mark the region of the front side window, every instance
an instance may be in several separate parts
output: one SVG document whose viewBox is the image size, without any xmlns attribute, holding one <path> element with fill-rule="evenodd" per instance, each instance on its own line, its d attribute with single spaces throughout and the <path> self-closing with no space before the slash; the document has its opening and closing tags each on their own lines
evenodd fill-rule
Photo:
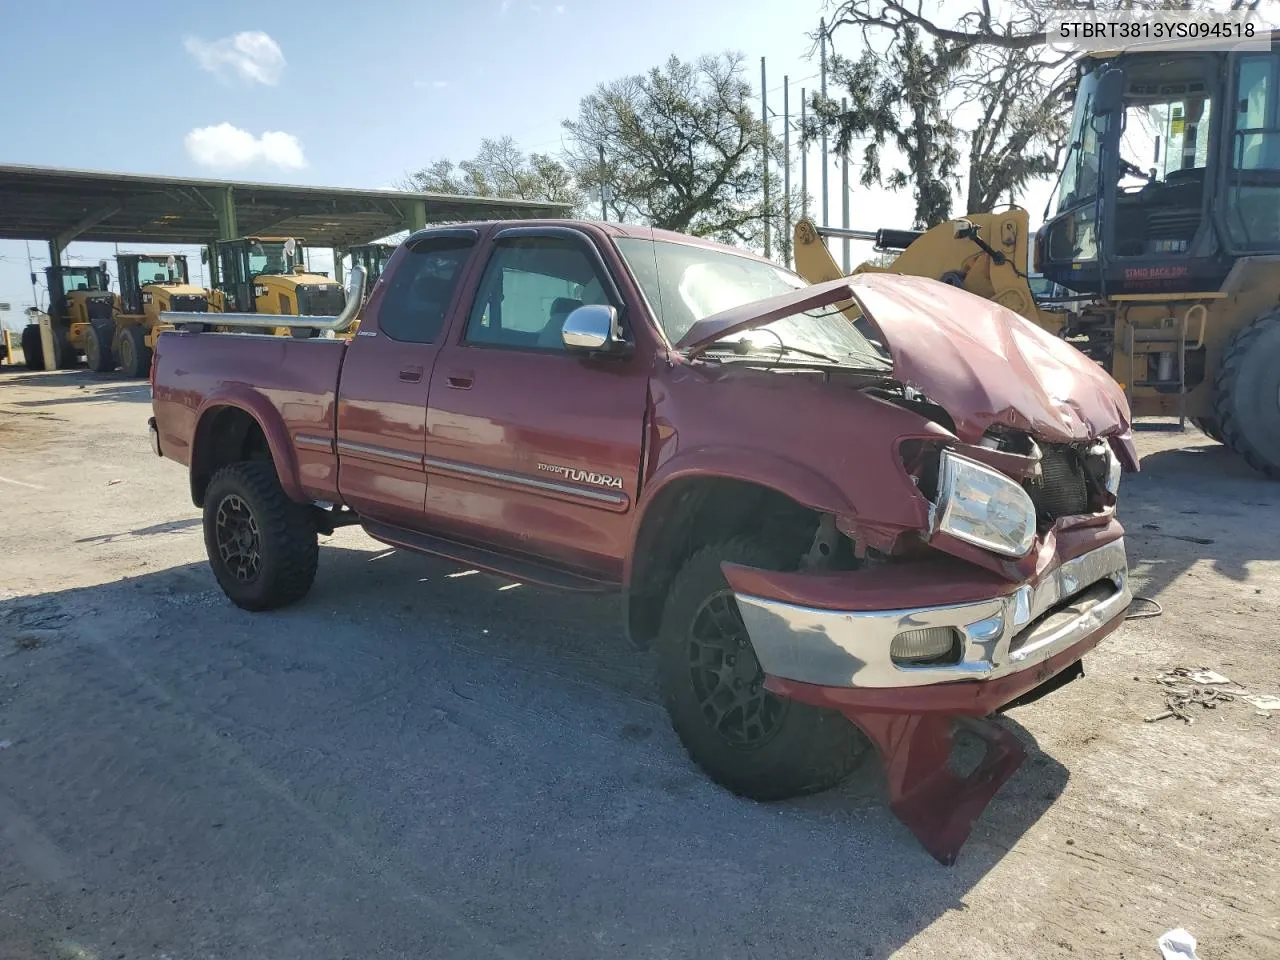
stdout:
<svg viewBox="0 0 1280 960">
<path fill-rule="evenodd" d="M 396 271 L 388 277 L 388 283 L 378 315 L 379 330 L 394 340 L 405 342 L 428 343 L 435 342 L 444 326 L 457 283 L 473 247 L 472 242 L 455 240 L 427 241 L 416 244 L 408 250 Z"/>
<path fill-rule="evenodd" d="M 616 242 L 670 342 L 678 342 L 697 321 L 735 307 L 805 287 L 805 280 L 768 262 L 694 244 L 635 238 L 619 238 Z M 885 368 L 889 356 L 833 306 L 775 320 L 756 329 L 730 335 L 720 342 L 726 350 L 739 343 L 751 354 L 764 354 L 789 360 L 793 352 L 804 362 L 814 359 L 837 365 Z"/>
<path fill-rule="evenodd" d="M 1098 134 L 1093 121 L 1094 94 L 1098 83 L 1098 72 L 1086 73 L 1081 79 L 1076 96 L 1076 102 L 1071 131 L 1071 145 L 1065 158 L 1062 174 L 1056 194 L 1055 212 L 1059 213 L 1096 196 L 1100 163 L 1100 147 Z"/>
<path fill-rule="evenodd" d="M 1227 188 L 1225 221 L 1229 242 L 1233 248 L 1242 251 L 1274 252 L 1280 245 L 1280 52 L 1241 55 L 1235 73 L 1235 108 Z"/>
<path fill-rule="evenodd" d="M 563 350 L 562 332 L 565 319 L 577 307 L 590 304 L 606 305 L 610 302 L 592 259 L 578 242 L 558 238 L 522 238 L 500 241 L 486 268 L 466 329 L 465 341 L 472 344 L 543 350 Z"/>
<path fill-rule="evenodd" d="M 286 248 L 286 241 L 262 241 L 254 240 L 249 243 L 247 254 L 249 279 L 261 274 L 274 275 L 281 275 L 293 272 L 293 267 L 303 265 L 303 247 L 299 244 L 295 245 L 293 253 L 289 254 Z"/>
<path fill-rule="evenodd" d="M 140 284 L 163 283 L 186 283 L 188 278 L 185 260 L 175 257 L 171 267 L 167 258 L 146 258 L 139 261 L 138 266 L 138 275 Z"/>
</svg>

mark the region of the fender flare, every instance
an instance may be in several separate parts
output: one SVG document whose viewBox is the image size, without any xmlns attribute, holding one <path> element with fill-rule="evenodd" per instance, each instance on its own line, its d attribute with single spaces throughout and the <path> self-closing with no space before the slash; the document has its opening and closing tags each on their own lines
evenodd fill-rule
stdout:
<svg viewBox="0 0 1280 960">
<path fill-rule="evenodd" d="M 811 509 L 843 516 L 854 516 L 858 512 L 843 491 L 829 479 L 807 465 L 754 448 L 718 445 L 701 447 L 674 456 L 659 467 L 645 482 L 637 507 L 630 548 L 624 563 L 623 584 L 631 583 L 640 540 L 651 507 L 672 484 L 689 479 L 727 479 L 751 483 L 772 489 Z"/>
<path fill-rule="evenodd" d="M 243 411 L 255 421 L 265 437 L 282 489 L 290 499 L 300 502 L 307 500 L 300 483 L 296 455 L 283 420 L 276 408 L 262 394 L 245 384 L 222 384 L 206 395 L 197 411 L 193 436 L 190 474 L 191 472 L 193 499 L 195 492 L 195 477 L 203 447 L 202 435 L 216 410 L 229 407 Z"/>
</svg>

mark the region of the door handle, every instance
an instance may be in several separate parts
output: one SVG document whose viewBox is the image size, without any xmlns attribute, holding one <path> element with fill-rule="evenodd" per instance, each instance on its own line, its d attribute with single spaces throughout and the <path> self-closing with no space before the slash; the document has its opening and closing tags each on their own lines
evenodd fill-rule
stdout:
<svg viewBox="0 0 1280 960">
<path fill-rule="evenodd" d="M 474 374 L 468 371 L 456 371 L 448 374 L 447 379 L 448 386 L 455 389 L 469 389 L 473 386 L 474 380 Z"/>
<path fill-rule="evenodd" d="M 411 367 L 402 368 L 399 373 L 399 380 L 408 383 L 416 383 L 421 381 L 423 374 L 423 368 L 420 366 L 409 366 Z"/>
</svg>

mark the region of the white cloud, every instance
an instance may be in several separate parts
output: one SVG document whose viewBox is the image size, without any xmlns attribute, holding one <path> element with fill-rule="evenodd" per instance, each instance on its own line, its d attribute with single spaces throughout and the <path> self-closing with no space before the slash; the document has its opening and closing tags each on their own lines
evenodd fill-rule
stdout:
<svg viewBox="0 0 1280 960">
<path fill-rule="evenodd" d="M 202 69 L 226 79 L 235 77 L 245 81 L 273 85 L 279 81 L 286 64 L 281 48 L 271 36 L 261 31 L 248 31 L 210 41 L 193 36 L 184 37 L 184 46 Z"/>
<path fill-rule="evenodd" d="M 500 7 L 500 14 L 505 15 L 510 8 L 511 4 L 511 0 L 502 0 Z"/>
<path fill-rule="evenodd" d="M 556 15 L 563 15 L 566 11 L 566 6 L 563 4 L 557 4 L 554 8 Z"/>
<path fill-rule="evenodd" d="M 217 125 L 193 129 L 186 135 L 185 144 L 188 155 L 199 165 L 222 169 L 238 169 L 258 164 L 264 164 L 286 169 L 301 169 L 307 165 L 301 141 L 294 135 L 278 131 L 266 131 L 259 137 L 225 122 Z"/>
</svg>

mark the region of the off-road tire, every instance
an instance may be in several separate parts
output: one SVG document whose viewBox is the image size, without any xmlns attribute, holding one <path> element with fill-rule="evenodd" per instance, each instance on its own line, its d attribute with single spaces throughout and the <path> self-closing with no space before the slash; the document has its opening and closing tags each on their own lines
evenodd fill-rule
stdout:
<svg viewBox="0 0 1280 960">
<path fill-rule="evenodd" d="M 35 371 L 44 369 L 43 356 L 43 348 L 39 324 L 29 324 L 23 330 L 21 336 L 21 343 L 26 369 Z"/>
<path fill-rule="evenodd" d="M 211 569 L 220 587 L 232 602 L 245 610 L 262 611 L 293 604 L 307 594 L 315 578 L 318 559 L 318 536 L 309 508 L 288 498 L 281 487 L 273 465 L 268 461 L 237 462 L 220 469 L 211 480 L 205 494 L 203 520 L 204 536 Z M 259 561 L 255 576 L 239 577 L 223 556 L 219 538 L 219 512 L 227 508 L 239 509 L 238 504 L 246 507 L 256 526 Z"/>
<path fill-rule="evenodd" d="M 149 378 L 152 355 L 152 350 L 146 345 L 146 332 L 140 325 L 125 326 L 120 332 L 119 341 L 119 360 L 121 368 L 128 378 Z"/>
<path fill-rule="evenodd" d="M 1216 417 L 1210 416 L 1203 417 L 1194 417 L 1190 418 L 1193 425 L 1211 439 L 1219 443 L 1223 443 L 1223 437 Z"/>
<path fill-rule="evenodd" d="M 114 323 L 92 323 L 85 340 L 85 354 L 86 362 L 90 370 L 97 373 L 106 373 L 115 369 L 116 361 L 112 348 L 115 331 Z"/>
<path fill-rule="evenodd" d="M 1280 311 L 1272 311 L 1236 333 L 1228 345 L 1214 380 L 1214 407 L 1223 442 L 1256 470 L 1272 479 L 1280 480 Z"/>
<path fill-rule="evenodd" d="M 657 646 L 659 672 L 667 709 L 674 729 L 692 760 L 720 785 L 741 796 L 762 801 L 773 801 L 829 789 L 851 773 L 870 747 L 862 733 L 840 713 L 765 694 L 771 710 L 782 709 L 770 735 L 755 744 L 737 744 L 720 732 L 702 710 L 691 665 L 694 626 L 701 612 L 730 590 L 719 565 L 724 561 L 770 569 L 782 569 L 786 564 L 777 547 L 753 537 L 739 537 L 705 547 L 692 554 L 677 575 L 665 603 Z M 728 609 L 740 625 L 741 617 L 729 591 Z M 754 665 L 755 659 L 743 628 L 740 640 Z M 756 683 L 764 677 L 756 665 Z"/>
</svg>

